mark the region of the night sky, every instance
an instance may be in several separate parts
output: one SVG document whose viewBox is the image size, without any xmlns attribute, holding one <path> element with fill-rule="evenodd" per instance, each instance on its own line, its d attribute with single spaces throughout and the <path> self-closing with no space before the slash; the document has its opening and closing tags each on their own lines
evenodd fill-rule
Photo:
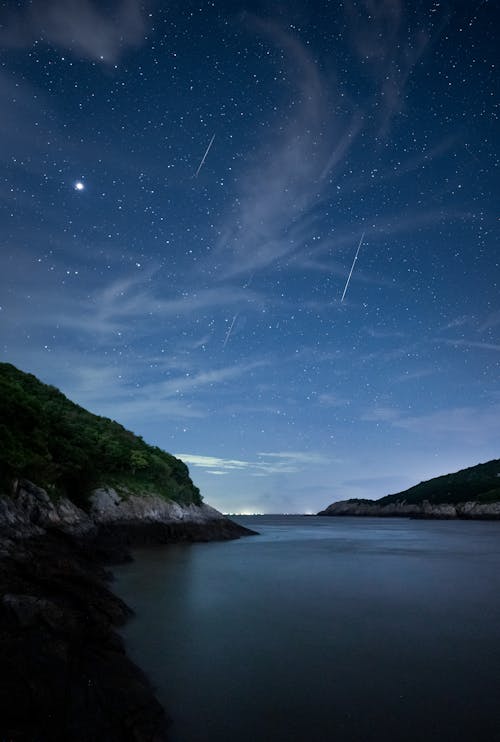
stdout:
<svg viewBox="0 0 500 742">
<path fill-rule="evenodd" d="M 0 334 L 3 360 L 36 375 L 94 413 L 107 416 L 185 460 L 206 501 L 226 512 L 315 512 L 337 499 L 384 496 L 425 479 L 500 456 L 500 259 L 498 219 L 498 55 L 496 47 L 500 7 L 494 0 L 451 2 L 380 0 L 244 2 L 36 0 L 0 4 L 1 212 Z"/>
</svg>

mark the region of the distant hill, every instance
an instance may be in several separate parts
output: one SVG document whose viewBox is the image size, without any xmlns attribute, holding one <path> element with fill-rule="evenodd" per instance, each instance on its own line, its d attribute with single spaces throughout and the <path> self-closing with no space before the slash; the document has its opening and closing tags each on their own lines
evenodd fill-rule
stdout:
<svg viewBox="0 0 500 742">
<path fill-rule="evenodd" d="M 421 503 L 426 500 L 432 504 L 451 503 L 455 504 L 468 501 L 487 502 L 500 501 L 500 458 L 488 462 L 464 469 L 457 472 L 440 476 L 423 482 L 399 493 L 385 496 L 376 501 L 380 506 L 404 501 L 409 504 Z"/>
<path fill-rule="evenodd" d="M 95 415 L 67 399 L 57 388 L 44 384 L 33 375 L 22 372 L 11 364 L 0 363 L 0 492 L 10 493 L 13 481 L 19 478 L 28 479 L 42 487 L 53 497 L 65 496 L 84 508 L 92 490 L 98 486 L 107 485 L 138 494 L 151 492 L 182 504 L 201 504 L 202 499 L 199 491 L 190 478 L 187 466 L 182 461 L 158 448 L 151 446 L 113 420 Z"/>
<path fill-rule="evenodd" d="M 398 516 L 410 515 L 414 517 L 463 518 L 500 518 L 500 458 L 488 462 L 428 480 L 399 493 L 388 495 L 377 500 L 355 499 L 334 502 L 318 515 Z"/>
</svg>

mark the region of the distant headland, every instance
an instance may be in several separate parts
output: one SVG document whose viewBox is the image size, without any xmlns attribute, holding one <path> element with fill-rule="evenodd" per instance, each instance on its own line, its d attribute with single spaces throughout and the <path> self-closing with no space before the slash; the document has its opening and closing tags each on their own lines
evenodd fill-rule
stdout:
<svg viewBox="0 0 500 742">
<path fill-rule="evenodd" d="M 360 516 L 383 517 L 404 517 L 438 519 L 500 519 L 500 458 L 425 481 L 402 492 L 386 496 L 377 500 L 355 499 L 334 502 L 325 509 L 319 512 L 319 516 Z"/>
</svg>

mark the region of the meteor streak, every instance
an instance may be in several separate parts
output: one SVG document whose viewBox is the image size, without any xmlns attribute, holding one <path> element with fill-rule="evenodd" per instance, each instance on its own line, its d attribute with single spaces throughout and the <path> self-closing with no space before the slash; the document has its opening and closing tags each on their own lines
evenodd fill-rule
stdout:
<svg viewBox="0 0 500 742">
<path fill-rule="evenodd" d="M 223 344 L 223 348 L 225 348 L 231 334 L 234 325 L 238 315 L 238 313 L 233 316 L 233 318 L 231 324 L 227 333 Z"/>
<path fill-rule="evenodd" d="M 198 177 L 198 175 L 204 163 L 215 138 L 215 133 L 214 133 L 207 148 L 195 174 L 195 177 Z"/>
<path fill-rule="evenodd" d="M 363 230 L 357 249 L 351 268 L 350 272 L 347 279 L 341 299 L 341 303 L 343 303 L 344 298 L 350 281 L 359 252 L 362 243 L 364 238 L 365 233 Z"/>
</svg>

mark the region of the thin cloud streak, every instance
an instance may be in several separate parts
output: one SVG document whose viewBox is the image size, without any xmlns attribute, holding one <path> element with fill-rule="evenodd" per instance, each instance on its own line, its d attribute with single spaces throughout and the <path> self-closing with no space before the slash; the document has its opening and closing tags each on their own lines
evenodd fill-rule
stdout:
<svg viewBox="0 0 500 742">
<path fill-rule="evenodd" d="M 305 464 L 328 464 L 332 463 L 332 459 L 322 454 L 314 452 L 308 452 L 287 451 L 283 452 L 261 452 L 257 455 L 261 457 L 291 462 Z"/>
<path fill-rule="evenodd" d="M 29 353 L 10 359 L 19 366 L 30 368 L 46 383 L 53 384 L 58 379 L 57 385 L 70 399 L 94 412 L 133 426 L 139 421 L 163 419 L 204 418 L 211 414 L 211 402 L 214 395 L 219 394 L 223 388 L 236 393 L 238 381 L 255 371 L 266 366 L 266 362 L 256 361 L 208 369 L 205 363 L 202 369 L 193 368 L 193 359 L 188 363 L 168 356 L 154 357 L 127 355 L 108 357 L 100 357 L 94 354 L 83 357 L 77 352 L 55 353 L 46 352 L 39 371 Z M 142 379 L 142 383 L 137 383 L 138 378 Z"/>
<path fill-rule="evenodd" d="M 429 436 L 458 438 L 462 442 L 467 440 L 475 444 L 479 441 L 491 441 L 498 440 L 500 433 L 500 404 L 484 408 L 474 407 L 458 407 L 439 411 L 425 415 L 403 417 L 395 420 L 394 424 L 398 427 L 421 436 Z"/>
<path fill-rule="evenodd" d="M 441 339 L 441 342 L 443 342 L 454 347 L 475 348 L 479 349 L 496 351 L 500 351 L 500 343 L 490 343 L 481 341 L 477 341 L 462 339 Z"/>
<path fill-rule="evenodd" d="M 463 443 L 467 441 L 472 444 L 494 442 L 500 435 L 500 405 L 494 404 L 485 407 L 473 406 L 453 407 L 419 415 L 406 415 L 401 410 L 391 407 L 377 407 L 367 412 L 360 418 L 364 421 L 385 423 L 421 437 L 443 439 L 447 441 L 455 439 Z"/>
<path fill-rule="evenodd" d="M 205 469 L 207 473 L 220 473 L 243 472 L 251 476 L 268 476 L 276 474 L 291 474 L 299 472 L 306 467 L 327 465 L 332 463 L 332 459 L 316 452 L 261 452 L 257 454 L 260 460 L 247 461 L 249 460 L 232 459 L 187 453 L 175 453 L 176 456 L 192 466 Z"/>
<path fill-rule="evenodd" d="M 98 409 L 120 421 L 133 421 L 143 419 L 151 420 L 166 419 L 203 418 L 210 414 L 209 405 L 210 397 L 201 393 L 208 388 L 214 389 L 237 380 L 259 365 L 255 363 L 210 370 L 191 374 L 185 373 L 166 380 L 160 380 L 138 386 L 130 381 L 126 382 L 112 374 L 108 377 L 102 378 L 100 372 L 96 369 L 95 384 L 92 383 L 92 376 L 86 375 L 85 384 L 75 388 L 73 397 L 93 409 Z"/>
<path fill-rule="evenodd" d="M 172 298 L 162 296 L 163 287 L 160 276 L 152 280 L 154 270 L 118 279 L 88 295 L 74 293 L 64 298 L 51 292 L 47 293 L 44 302 L 45 312 L 32 317 L 33 325 L 64 328 L 89 334 L 106 342 L 110 336 L 129 331 L 131 322 L 141 334 L 148 334 L 150 323 L 170 319 L 190 321 L 199 313 L 245 306 L 245 311 L 257 311 L 265 302 L 258 292 L 241 287 L 229 286 L 184 291 Z"/>
</svg>

